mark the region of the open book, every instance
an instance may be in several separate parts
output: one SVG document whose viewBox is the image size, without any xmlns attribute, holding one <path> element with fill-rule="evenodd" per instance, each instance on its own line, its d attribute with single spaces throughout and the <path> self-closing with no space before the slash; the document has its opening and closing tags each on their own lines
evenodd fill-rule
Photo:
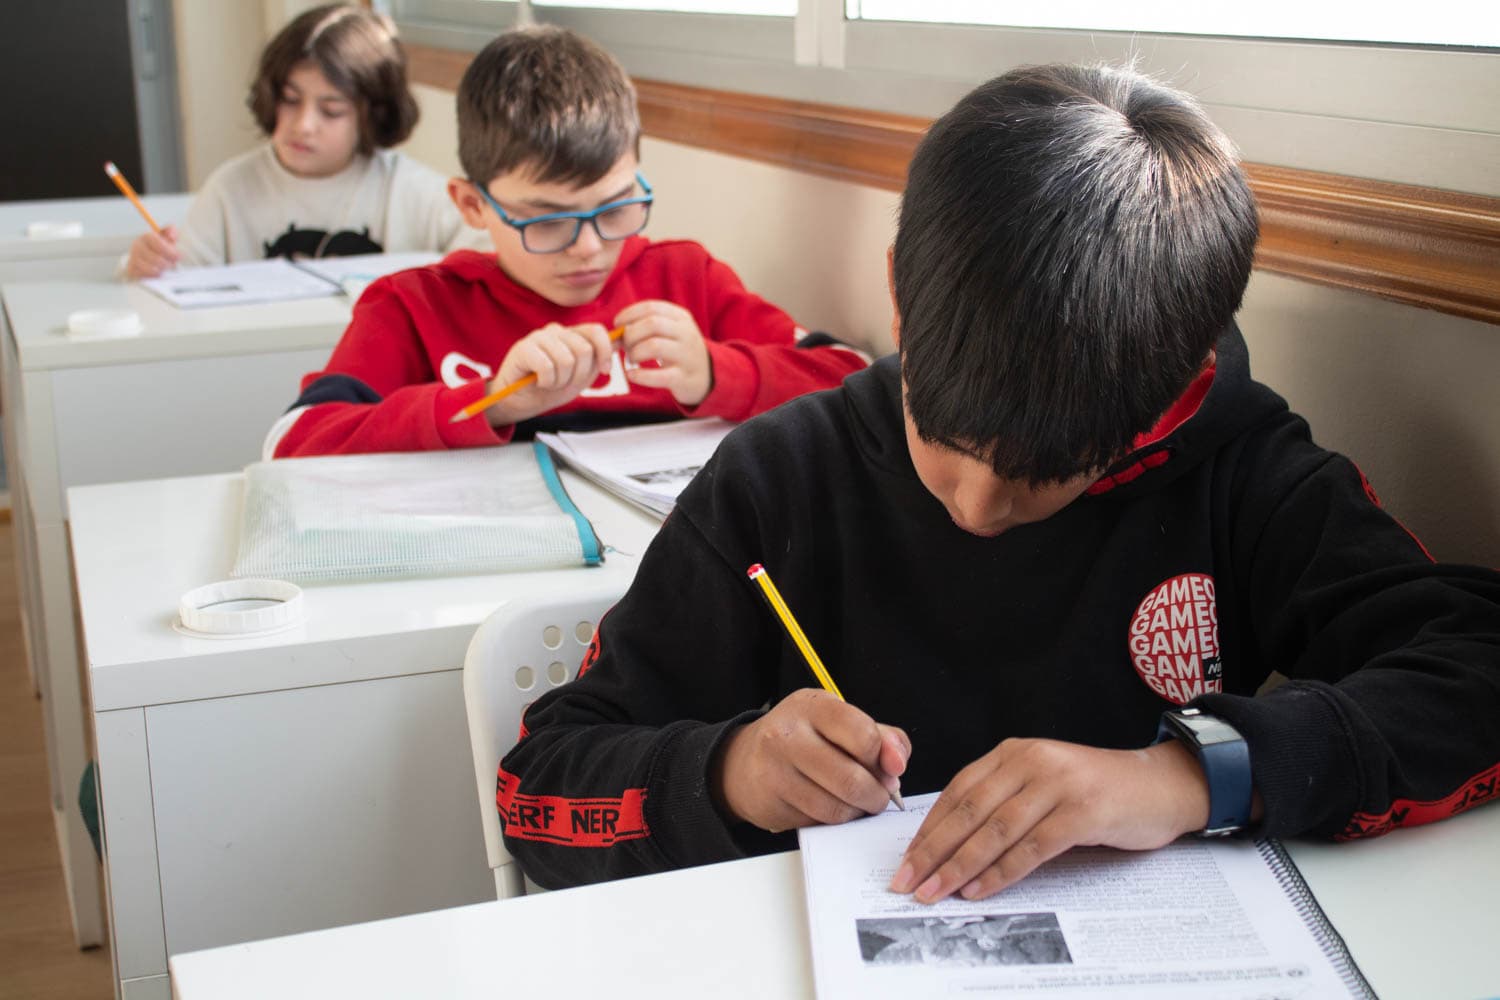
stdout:
<svg viewBox="0 0 1500 1000">
<path fill-rule="evenodd" d="M 800 830 L 817 996 L 822 1000 L 930 997 L 1125 998 L 1132 1000 L 1375 997 L 1286 853 L 1277 842 L 1186 838 L 1152 853 L 1079 847 L 1047 863 L 1024 880 L 983 901 L 950 899 L 928 906 L 886 890 L 900 856 L 938 796 L 908 797 L 906 813 L 894 810 L 848 824 Z"/>
<path fill-rule="evenodd" d="M 429 264 L 440 258 L 436 253 L 373 254 L 291 261 L 283 258 L 174 270 L 139 284 L 178 308 L 207 308 L 316 298 L 344 294 L 355 299 L 373 279 L 397 271 Z"/>
<path fill-rule="evenodd" d="M 674 508 L 677 496 L 713 454 L 718 445 L 735 424 L 716 418 L 675 421 L 591 432 L 539 433 L 536 439 L 553 450 L 565 463 L 606 490 L 663 518 Z"/>
</svg>

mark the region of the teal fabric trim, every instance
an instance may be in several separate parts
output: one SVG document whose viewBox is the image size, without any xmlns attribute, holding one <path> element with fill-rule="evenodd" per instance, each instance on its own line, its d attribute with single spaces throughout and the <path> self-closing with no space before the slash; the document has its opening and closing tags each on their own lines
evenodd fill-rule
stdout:
<svg viewBox="0 0 1500 1000">
<path fill-rule="evenodd" d="M 590 522 L 575 505 L 560 481 L 550 450 L 541 442 L 533 442 L 533 447 L 541 473 L 550 492 L 563 511 L 571 516 L 575 522 L 583 551 L 584 560 L 587 565 L 597 565 L 603 562 L 603 555 L 598 538 Z"/>
</svg>

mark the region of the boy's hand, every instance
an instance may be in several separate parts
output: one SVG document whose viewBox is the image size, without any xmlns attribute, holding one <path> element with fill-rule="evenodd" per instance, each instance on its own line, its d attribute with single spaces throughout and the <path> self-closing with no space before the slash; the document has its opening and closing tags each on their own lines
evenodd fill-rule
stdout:
<svg viewBox="0 0 1500 1000">
<path fill-rule="evenodd" d="M 643 300 L 623 309 L 615 318 L 615 326 L 624 328 L 623 340 L 627 360 L 638 365 L 654 360 L 659 367 L 628 369 L 627 376 L 632 382 L 644 386 L 668 389 L 681 406 L 696 407 L 706 398 L 713 384 L 713 373 L 706 343 L 691 313 L 676 304 L 659 300 Z"/>
<path fill-rule="evenodd" d="M 488 384 L 487 391 L 494 392 L 532 373 L 537 375 L 535 382 L 490 406 L 485 415 L 492 426 L 510 425 L 555 408 L 572 400 L 595 380 L 600 372 L 608 370 L 613 349 L 607 330 L 601 324 L 583 324 L 571 327 L 553 323 L 532 332 L 513 345 L 502 361 L 497 373 Z"/>
<path fill-rule="evenodd" d="M 901 730 L 875 723 L 867 714 L 822 690 L 804 689 L 791 693 L 757 721 L 736 730 L 724 741 L 712 770 L 711 785 L 716 800 L 727 815 L 773 832 L 812 825 L 840 823 L 884 810 L 910 755 L 910 741 Z"/>
<path fill-rule="evenodd" d="M 153 231 L 142 234 L 131 245 L 126 264 L 126 275 L 131 280 L 155 277 L 177 265 L 180 256 L 176 243 L 178 234 L 175 226 L 169 225 L 158 233 Z"/>
<path fill-rule="evenodd" d="M 1138 750 L 1105 750 L 1052 740 L 1010 738 L 956 775 L 934 804 L 900 861 L 890 887 L 928 904 L 956 893 L 967 899 L 985 898 L 1020 880 L 1044 862 L 1076 845 L 1101 845 L 1124 849 L 1160 848 L 1185 833 L 1202 829 L 1209 818 L 1209 793 L 1202 769 L 1189 751 L 1175 740 Z"/>
</svg>

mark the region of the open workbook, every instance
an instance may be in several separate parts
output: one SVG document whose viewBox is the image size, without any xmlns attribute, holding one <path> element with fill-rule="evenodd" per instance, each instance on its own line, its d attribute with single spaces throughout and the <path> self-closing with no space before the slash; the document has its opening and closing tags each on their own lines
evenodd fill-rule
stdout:
<svg viewBox="0 0 1500 1000">
<path fill-rule="evenodd" d="M 603 488 L 652 513 L 664 517 L 675 507 L 676 498 L 713 454 L 721 440 L 736 424 L 717 418 L 681 420 L 589 432 L 538 433 L 537 440 L 553 450 L 568 465 Z"/>
<path fill-rule="evenodd" d="M 160 277 L 142 280 L 139 284 L 174 306 L 185 309 L 245 305 L 325 297 L 343 294 L 355 299 L 370 282 L 381 276 L 414 267 L 425 266 L 440 258 L 430 251 L 296 260 L 277 258 L 213 266 L 184 268 L 169 271 Z"/>
<path fill-rule="evenodd" d="M 803 829 L 800 835 L 818 1000 L 942 997 L 1162 1000 L 1293 1000 L 1297 998 L 1374 998 L 1373 993 L 1279 842 L 1186 838 L 1155 852 L 1125 852 L 1099 848 L 1074 848 L 991 898 L 972 902 L 954 898 L 929 906 L 886 890 L 899 858 L 935 800 L 936 794 L 908 798 L 906 813 L 894 809 L 850 824 Z"/>
</svg>

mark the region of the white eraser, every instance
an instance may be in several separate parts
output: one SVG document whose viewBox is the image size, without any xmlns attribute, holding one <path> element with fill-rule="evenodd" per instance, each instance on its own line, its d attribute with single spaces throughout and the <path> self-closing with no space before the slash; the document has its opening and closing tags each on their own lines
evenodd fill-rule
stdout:
<svg viewBox="0 0 1500 1000">
<path fill-rule="evenodd" d="M 86 309 L 69 313 L 67 320 L 67 329 L 69 336 L 78 339 L 104 339 L 136 336 L 142 331 L 143 325 L 140 315 L 135 311 L 127 309 Z"/>
<path fill-rule="evenodd" d="M 38 220 L 28 224 L 26 228 L 26 235 L 28 239 L 46 240 L 51 239 L 73 239 L 83 237 L 84 227 L 82 221 L 72 220 L 67 221 L 49 220 Z"/>
</svg>

